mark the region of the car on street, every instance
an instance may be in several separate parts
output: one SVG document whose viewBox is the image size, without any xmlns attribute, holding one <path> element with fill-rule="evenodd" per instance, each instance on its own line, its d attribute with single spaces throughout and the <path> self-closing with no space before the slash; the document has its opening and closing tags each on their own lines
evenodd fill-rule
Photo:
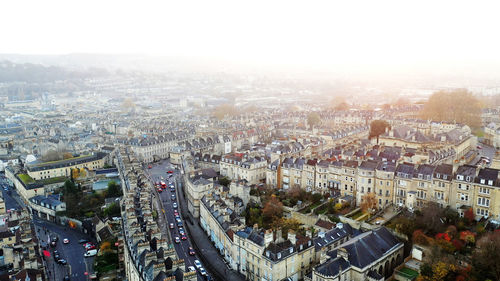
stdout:
<svg viewBox="0 0 500 281">
<path fill-rule="evenodd" d="M 166 172 L 169 174 L 172 174 L 173 172 L 174 171 L 170 170 Z"/>
<path fill-rule="evenodd" d="M 160 194 L 163 190 L 162 188 L 158 188 L 157 190 Z"/>
<path fill-rule="evenodd" d="M 60 259 L 60 254 L 55 252 L 54 253 L 54 258 L 56 261 Z"/>
<path fill-rule="evenodd" d="M 51 241 L 53 241 L 57 242 L 58 240 L 58 236 L 54 235 L 52 236 L 51 237 Z"/>
<path fill-rule="evenodd" d="M 181 236 L 182 241 L 183 240 L 187 240 L 187 236 L 185 234 Z"/>
<path fill-rule="evenodd" d="M 197 270 L 192 266 L 188 266 L 188 271 L 186 272 L 190 272 L 195 271 Z"/>
<path fill-rule="evenodd" d="M 478 149 L 482 149 L 482 147 L 478 145 L 477 148 Z"/>
<path fill-rule="evenodd" d="M 174 228 L 174 224 L 172 223 L 170 223 L 169 226 L 170 229 L 173 229 Z"/>
<path fill-rule="evenodd" d="M 179 237 L 177 235 L 175 238 L 175 243 L 180 243 L 181 242 Z"/>
<path fill-rule="evenodd" d="M 81 239 L 77 242 L 80 244 L 84 244 L 89 242 L 89 240 L 85 239 Z"/>
<path fill-rule="evenodd" d="M 176 202 L 173 203 L 173 208 L 177 208 L 178 206 Z"/>
<path fill-rule="evenodd" d="M 50 243 L 51 247 L 56 247 L 57 243 L 55 241 L 51 241 Z"/>
<path fill-rule="evenodd" d="M 179 227 L 183 226 L 183 225 L 182 221 L 178 220 L 180 221 L 177 221 L 177 226 Z"/>
<path fill-rule="evenodd" d="M 195 261 L 194 259 L 194 264 L 197 269 L 198 267 L 198 269 L 202 267 L 202 266 L 200 261 L 196 259 Z"/>
<path fill-rule="evenodd" d="M 200 266 L 199 271 L 202 276 L 206 276 L 207 274 L 207 273 L 203 267 L 201 267 Z"/>
<path fill-rule="evenodd" d="M 175 215 L 176 220 L 177 219 L 180 219 L 180 217 L 178 213 L 177 215 Z"/>
<path fill-rule="evenodd" d="M 175 190 L 172 186 L 170 189 L 171 192 L 175 192 Z"/>
<path fill-rule="evenodd" d="M 58 264 L 65 265 L 67 264 L 67 261 L 64 259 L 58 259 L 57 262 Z"/>
<path fill-rule="evenodd" d="M 97 254 L 97 249 L 90 249 L 92 250 L 88 250 L 85 254 L 84 252 L 84 257 L 89 257 L 96 256 Z"/>
<path fill-rule="evenodd" d="M 176 198 L 175 194 L 173 194 L 172 193 L 171 198 L 173 201 L 177 199 Z"/>
<path fill-rule="evenodd" d="M 70 281 L 70 279 L 69 275 L 66 275 L 63 279 L 63 281 Z"/>
<path fill-rule="evenodd" d="M 63 244 L 69 244 L 70 242 L 68 238 L 64 238 L 63 240 Z"/>
<path fill-rule="evenodd" d="M 195 254 L 195 252 L 193 248 L 191 247 L 188 248 L 189 255 L 194 256 Z"/>
</svg>

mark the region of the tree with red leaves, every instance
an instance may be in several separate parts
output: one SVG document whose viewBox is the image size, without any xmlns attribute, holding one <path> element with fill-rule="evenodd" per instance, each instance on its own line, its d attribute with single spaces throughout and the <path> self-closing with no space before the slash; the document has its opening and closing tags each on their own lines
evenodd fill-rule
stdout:
<svg viewBox="0 0 500 281">
<path fill-rule="evenodd" d="M 473 210 L 474 209 L 471 208 L 467 209 L 464 213 L 464 218 L 469 222 L 467 223 L 471 223 L 475 218 L 475 214 L 474 216 Z"/>
</svg>

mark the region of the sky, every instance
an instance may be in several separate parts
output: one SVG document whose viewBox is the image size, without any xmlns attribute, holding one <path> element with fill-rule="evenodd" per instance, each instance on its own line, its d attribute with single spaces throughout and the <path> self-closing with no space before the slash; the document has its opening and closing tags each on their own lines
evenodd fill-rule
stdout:
<svg viewBox="0 0 500 281">
<path fill-rule="evenodd" d="M 215 58 L 239 63 L 322 68 L 329 69 L 345 66 L 378 69 L 397 69 L 422 65 L 448 69 L 472 68 L 484 65 L 496 67 L 500 64 L 500 38 L 498 29 L 500 25 L 500 2 L 496 1 L 347 1 L 258 1 L 219 1 L 215 0 L 195 1 L 186 1 L 68 0 L 55 1 L 48 0 L 0 1 L 0 53 L 33 54 L 101 53 L 118 54 L 140 54 L 168 56 Z"/>
</svg>

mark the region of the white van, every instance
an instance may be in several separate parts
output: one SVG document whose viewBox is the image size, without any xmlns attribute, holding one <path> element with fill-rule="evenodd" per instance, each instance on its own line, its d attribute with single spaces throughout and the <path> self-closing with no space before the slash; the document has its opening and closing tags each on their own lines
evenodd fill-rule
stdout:
<svg viewBox="0 0 500 281">
<path fill-rule="evenodd" d="M 97 255 L 97 249 L 93 249 L 88 251 L 84 254 L 84 257 L 92 257 Z"/>
</svg>

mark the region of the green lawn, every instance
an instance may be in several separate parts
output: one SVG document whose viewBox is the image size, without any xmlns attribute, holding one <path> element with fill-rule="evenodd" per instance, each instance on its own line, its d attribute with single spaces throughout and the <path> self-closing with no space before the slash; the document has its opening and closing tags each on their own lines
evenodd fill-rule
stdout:
<svg viewBox="0 0 500 281">
<path fill-rule="evenodd" d="M 62 177 L 57 177 L 44 179 L 36 181 L 38 182 L 45 185 L 48 184 L 60 183 L 64 183 L 68 178 L 64 176 L 60 176 Z"/>
<path fill-rule="evenodd" d="M 25 184 L 23 185 L 27 185 L 35 182 L 34 179 L 33 179 L 27 174 L 18 174 L 19 179 Z"/>
<path fill-rule="evenodd" d="M 398 271 L 399 274 L 405 277 L 413 280 L 414 279 L 419 276 L 419 273 L 416 271 L 412 269 L 405 267 L 404 267 L 399 270 Z"/>
</svg>

